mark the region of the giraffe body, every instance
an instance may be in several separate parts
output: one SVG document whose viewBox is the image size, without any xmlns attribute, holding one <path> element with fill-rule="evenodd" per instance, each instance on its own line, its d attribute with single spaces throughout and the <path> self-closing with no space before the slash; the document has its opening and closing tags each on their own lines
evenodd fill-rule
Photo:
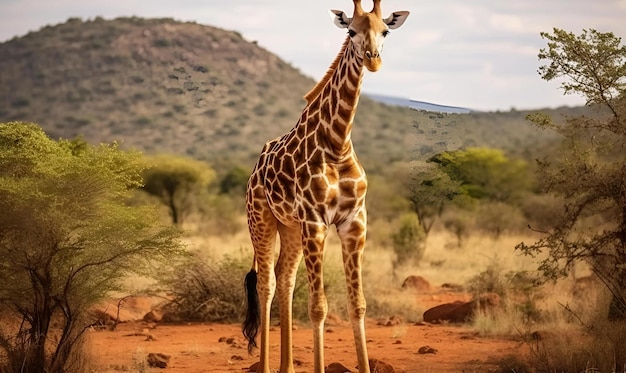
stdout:
<svg viewBox="0 0 626 373">
<path fill-rule="evenodd" d="M 336 25 L 349 29 L 349 35 L 324 78 L 305 96 L 307 103 L 297 124 L 287 134 L 266 143 L 248 182 L 247 199 L 248 224 L 254 249 L 254 265 L 246 279 L 248 295 L 248 313 L 243 331 L 253 348 L 260 323 L 260 361 L 258 372 L 269 373 L 269 338 L 270 306 L 276 290 L 278 294 L 281 331 L 281 373 L 293 373 L 292 334 L 292 303 L 297 267 L 304 256 L 309 281 L 309 314 L 313 328 L 314 373 L 322 373 L 324 369 L 323 326 L 328 310 L 323 281 L 324 242 L 330 226 L 335 225 L 341 243 L 348 295 L 348 312 L 353 327 L 358 364 L 360 373 L 370 372 L 366 344 L 364 323 L 365 305 L 361 276 L 361 266 L 366 233 L 367 216 L 365 206 L 367 183 L 365 173 L 354 151 L 351 140 L 352 124 L 359 98 L 364 68 L 375 72 L 380 66 L 380 51 L 382 40 L 389 30 L 401 26 L 409 12 L 395 12 L 384 21 L 380 15 L 380 0 L 375 0 L 372 12 L 367 13 L 361 9 L 360 0 L 354 0 L 355 8 L 353 18 L 348 18 L 342 11 L 333 11 Z M 275 259 L 276 234 L 280 235 L 280 249 Z"/>
</svg>

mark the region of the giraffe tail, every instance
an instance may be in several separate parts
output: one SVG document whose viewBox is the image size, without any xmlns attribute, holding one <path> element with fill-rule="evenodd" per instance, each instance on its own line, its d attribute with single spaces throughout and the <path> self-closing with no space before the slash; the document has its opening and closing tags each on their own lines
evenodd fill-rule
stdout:
<svg viewBox="0 0 626 373">
<path fill-rule="evenodd" d="M 248 352 L 251 354 L 253 350 L 257 345 L 255 340 L 260 324 L 260 308 L 256 286 L 257 284 L 257 273 L 254 268 L 246 275 L 244 283 L 247 301 L 247 305 L 246 316 L 242 326 L 243 334 L 248 341 Z"/>
</svg>

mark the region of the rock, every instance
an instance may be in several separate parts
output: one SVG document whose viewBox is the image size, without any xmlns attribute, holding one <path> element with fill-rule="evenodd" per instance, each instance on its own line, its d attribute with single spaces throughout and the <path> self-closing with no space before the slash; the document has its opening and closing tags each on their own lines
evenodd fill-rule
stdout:
<svg viewBox="0 0 626 373">
<path fill-rule="evenodd" d="M 491 309 L 499 306 L 500 302 L 500 297 L 494 293 L 487 293 L 480 296 L 480 297 L 469 302 L 463 302 L 459 301 L 452 303 L 448 303 L 436 306 L 424 312 L 423 319 L 425 322 L 434 323 L 448 322 L 453 323 L 463 323 L 471 319 L 474 315 L 477 309 L 483 310 Z"/>
<path fill-rule="evenodd" d="M 144 320 L 143 319 L 145 316 L 160 305 L 164 301 L 160 298 L 156 297 L 138 296 L 128 296 L 118 299 L 111 299 L 94 306 L 91 310 L 92 314 L 101 319 L 107 318 L 120 323 Z"/>
<path fill-rule="evenodd" d="M 459 321 L 453 321 L 460 315 L 454 314 L 454 310 L 466 303 L 459 301 L 452 303 L 447 303 L 436 306 L 431 308 L 424 312 L 423 316 L 423 320 L 430 323 L 453 322 L 461 322 L 466 321 L 463 319 Z"/>
<path fill-rule="evenodd" d="M 464 289 L 463 285 L 452 283 L 445 283 L 441 285 L 442 290 L 443 289 L 452 292 L 462 292 L 465 290 Z"/>
<path fill-rule="evenodd" d="M 370 367 L 370 371 L 373 373 L 395 373 L 395 369 L 389 364 L 382 361 L 376 359 L 370 358 L 369 361 Z"/>
<path fill-rule="evenodd" d="M 325 369 L 325 373 L 353 373 L 351 372 L 353 371 L 339 363 L 334 362 L 328 365 Z"/>
<path fill-rule="evenodd" d="M 408 289 L 413 290 L 417 292 L 427 292 L 431 291 L 431 286 L 429 282 L 421 276 L 417 276 L 411 275 L 406 278 L 403 283 L 402 286 L 403 289 Z"/>
<path fill-rule="evenodd" d="M 419 354 L 436 354 L 437 352 L 437 350 L 431 347 L 426 345 L 419 348 L 418 351 Z"/>
<path fill-rule="evenodd" d="M 143 316 L 143 320 L 144 322 L 153 323 L 157 323 L 163 320 L 163 314 L 161 311 L 157 310 L 151 310 L 151 311 L 147 313 Z"/>
<path fill-rule="evenodd" d="M 384 326 L 395 326 L 399 325 L 403 323 L 403 321 L 400 317 L 396 316 L 390 316 L 392 317 L 377 320 L 377 325 Z"/>
<path fill-rule="evenodd" d="M 147 361 L 149 366 L 152 367 L 162 368 L 166 368 L 169 362 L 170 358 L 170 356 L 165 354 L 159 353 L 149 353 L 147 357 Z"/>
</svg>

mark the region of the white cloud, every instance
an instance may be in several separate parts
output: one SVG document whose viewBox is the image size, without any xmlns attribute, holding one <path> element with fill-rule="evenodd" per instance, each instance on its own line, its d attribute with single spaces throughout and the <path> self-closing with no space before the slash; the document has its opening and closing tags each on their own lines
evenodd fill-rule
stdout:
<svg viewBox="0 0 626 373">
<path fill-rule="evenodd" d="M 489 25 L 493 28 L 499 31 L 503 31 L 519 33 L 523 33 L 527 30 L 524 25 L 520 17 L 514 15 L 506 14 L 492 14 L 489 18 Z"/>
</svg>

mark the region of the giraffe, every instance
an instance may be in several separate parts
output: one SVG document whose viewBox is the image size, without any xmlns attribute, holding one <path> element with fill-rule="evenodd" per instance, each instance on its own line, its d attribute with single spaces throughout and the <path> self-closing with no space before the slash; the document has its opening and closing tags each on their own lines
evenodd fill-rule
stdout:
<svg viewBox="0 0 626 373">
<path fill-rule="evenodd" d="M 255 339 L 260 327 L 260 361 L 257 372 L 269 373 L 269 340 L 270 306 L 276 290 L 279 301 L 281 345 L 280 373 L 294 373 L 292 345 L 292 304 L 297 268 L 304 256 L 309 286 L 308 312 L 313 330 L 314 373 L 324 372 L 323 328 L 328 309 L 323 282 L 323 260 L 325 239 L 330 226 L 334 225 L 341 243 L 343 263 L 348 291 L 348 312 L 353 330 L 359 373 L 370 373 L 366 342 L 364 320 L 366 305 L 363 293 L 361 268 L 366 235 L 366 220 L 365 197 L 367 186 L 366 175 L 354 151 L 351 139 L 353 121 L 359 98 L 364 69 L 374 72 L 380 68 L 382 44 L 390 29 L 395 29 L 401 26 L 409 15 L 409 11 L 396 11 L 383 20 L 379 0 L 375 0 L 372 12 L 365 12 L 361 6 L 361 0 L 353 0 L 354 8 L 352 19 L 341 10 L 331 10 L 336 26 L 348 29 L 348 34 L 339 52 L 323 78 L 305 95 L 306 105 L 296 125 L 287 134 L 266 143 L 248 182 L 246 201 L 249 230 L 254 250 L 253 265 L 245 280 L 248 308 L 242 330 L 249 343 L 249 353 L 256 347 Z M 277 234 L 280 238 L 280 249 L 275 262 L 275 246 Z"/>
</svg>

